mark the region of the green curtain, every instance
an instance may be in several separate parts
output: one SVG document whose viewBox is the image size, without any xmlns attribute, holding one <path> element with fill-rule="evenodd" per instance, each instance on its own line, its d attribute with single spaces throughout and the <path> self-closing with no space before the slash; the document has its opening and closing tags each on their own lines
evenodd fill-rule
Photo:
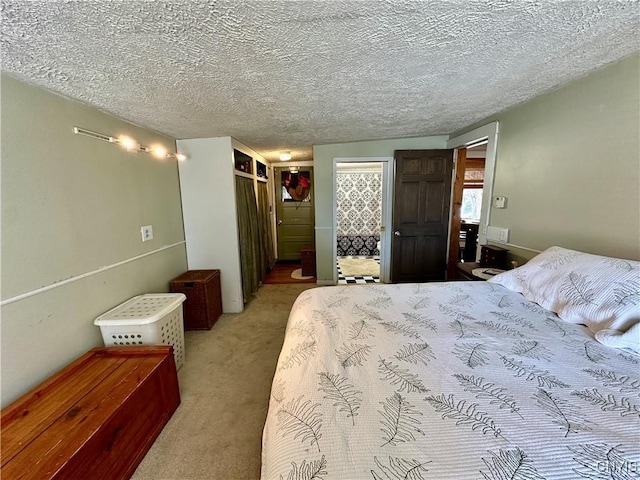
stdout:
<svg viewBox="0 0 640 480">
<path fill-rule="evenodd" d="M 264 264 L 261 260 L 262 253 L 260 247 L 260 231 L 256 198 L 254 187 L 252 179 L 236 176 L 236 198 L 238 214 L 237 215 L 240 249 L 243 294 L 245 303 L 249 302 L 253 293 L 257 292 L 261 278 L 260 274 Z"/>
<path fill-rule="evenodd" d="M 265 273 L 275 265 L 274 243 L 272 227 L 269 208 L 269 196 L 267 183 L 263 182 L 259 182 L 258 187 L 260 238 L 260 245 L 262 253 L 262 275 L 261 279 L 264 279 Z"/>
</svg>

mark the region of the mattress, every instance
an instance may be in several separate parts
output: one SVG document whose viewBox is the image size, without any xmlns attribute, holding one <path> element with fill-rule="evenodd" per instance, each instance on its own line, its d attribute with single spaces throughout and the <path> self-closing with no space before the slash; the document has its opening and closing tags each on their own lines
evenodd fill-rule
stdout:
<svg viewBox="0 0 640 480">
<path fill-rule="evenodd" d="M 305 291 L 295 301 L 287 325 L 285 338 L 274 376 L 268 412 L 263 434 L 262 479 L 445 479 L 449 478 L 510 479 L 640 478 L 640 368 L 637 356 L 599 344 L 586 326 L 568 322 L 499 284 L 487 282 L 453 282 L 445 283 L 324 287 Z"/>
</svg>

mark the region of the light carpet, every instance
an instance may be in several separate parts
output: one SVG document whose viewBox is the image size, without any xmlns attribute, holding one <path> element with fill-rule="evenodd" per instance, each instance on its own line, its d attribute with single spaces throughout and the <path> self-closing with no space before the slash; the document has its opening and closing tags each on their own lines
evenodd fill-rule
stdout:
<svg viewBox="0 0 640 480">
<path fill-rule="evenodd" d="M 271 384 L 282 344 L 287 320 L 292 304 L 299 294 L 308 288 L 314 288 L 316 284 L 271 284 L 262 286 L 241 314 L 224 314 L 209 331 L 185 331 L 186 361 L 178 373 L 181 393 L 181 404 L 133 475 L 132 480 L 251 480 L 260 478 L 261 456 L 261 438 L 269 401 Z"/>
<path fill-rule="evenodd" d="M 380 265 L 375 259 L 353 258 L 339 258 L 338 262 L 341 271 L 344 276 L 379 276 L 380 272 Z"/>
</svg>

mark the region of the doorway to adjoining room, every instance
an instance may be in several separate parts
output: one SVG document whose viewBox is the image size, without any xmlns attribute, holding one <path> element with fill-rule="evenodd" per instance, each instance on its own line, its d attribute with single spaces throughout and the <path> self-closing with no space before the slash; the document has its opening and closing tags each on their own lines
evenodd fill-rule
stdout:
<svg viewBox="0 0 640 480">
<path fill-rule="evenodd" d="M 286 167 L 275 167 L 275 203 L 277 234 L 277 261 L 262 283 L 316 283 L 315 254 L 315 219 L 313 181 L 313 167 L 309 165 L 290 165 Z"/>
<path fill-rule="evenodd" d="M 383 162 L 348 162 L 344 163 L 336 163 L 336 264 L 339 284 L 357 284 L 380 283 L 381 275 L 381 231 L 383 227 Z"/>
<path fill-rule="evenodd" d="M 455 172 L 455 178 L 452 196 L 452 209 L 450 221 L 450 235 L 447 274 L 448 279 L 458 279 L 457 270 L 462 261 L 470 266 L 479 260 L 480 246 L 487 244 L 487 234 L 490 223 L 494 173 L 495 169 L 499 126 L 498 122 L 493 122 L 456 137 L 447 140 L 447 147 L 455 149 L 457 158 Z M 465 234 L 463 239 L 460 234 L 471 223 L 473 231 L 470 237 L 476 235 L 476 239 L 470 241 Z M 468 157 L 470 170 L 466 176 L 466 165 Z M 476 170 L 472 175 L 471 170 Z"/>
<path fill-rule="evenodd" d="M 475 262 L 477 254 L 477 241 L 481 216 L 484 181 L 486 150 L 486 142 L 480 145 L 466 149 L 466 154 L 460 217 L 461 217 L 459 251 L 458 260 L 462 262 Z"/>
</svg>

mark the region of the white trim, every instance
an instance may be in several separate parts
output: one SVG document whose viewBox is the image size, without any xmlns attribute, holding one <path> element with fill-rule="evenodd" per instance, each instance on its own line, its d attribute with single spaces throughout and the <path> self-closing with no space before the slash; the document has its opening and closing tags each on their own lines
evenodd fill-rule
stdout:
<svg viewBox="0 0 640 480">
<path fill-rule="evenodd" d="M 155 250 L 115 263 L 111 265 L 100 267 L 98 269 L 76 276 L 46 286 L 0 301 L 0 306 L 2 306 L 36 295 L 67 284 L 92 276 L 137 260 L 186 243 L 184 240 L 170 245 L 167 245 Z"/>
<path fill-rule="evenodd" d="M 383 221 L 386 226 L 385 232 L 381 232 L 381 263 L 380 282 L 385 283 L 390 283 L 391 263 L 392 259 L 391 254 L 391 249 L 393 225 L 393 205 L 395 178 L 395 165 L 394 160 L 391 156 L 384 164 L 382 188 L 383 203 L 382 208 L 382 213 Z"/>
<path fill-rule="evenodd" d="M 238 170 L 234 170 L 234 175 L 237 176 L 247 178 L 252 180 L 254 179 L 254 175 Z"/>
<path fill-rule="evenodd" d="M 481 210 L 480 227 L 478 237 L 478 244 L 482 245 L 486 244 L 487 226 L 489 225 L 491 212 L 491 204 L 497 156 L 497 146 L 499 131 L 499 122 L 496 121 L 478 128 L 456 137 L 452 138 L 447 141 L 447 148 L 457 149 L 471 145 L 477 145 L 480 141 L 487 140 L 487 144 L 482 204 Z M 481 254 L 479 248 L 477 254 L 477 260 Z"/>
<path fill-rule="evenodd" d="M 380 232 L 381 243 L 380 262 L 380 279 L 381 283 L 389 283 L 390 279 L 391 255 L 390 246 L 391 248 L 392 214 L 393 186 L 393 157 L 334 157 L 333 161 L 332 184 L 332 208 L 333 212 L 332 221 L 332 236 L 333 285 L 337 285 L 338 279 L 336 260 L 337 256 L 337 219 L 336 196 L 337 163 L 382 163 L 382 222 L 385 230 Z"/>
<path fill-rule="evenodd" d="M 379 162 L 346 162 L 344 163 L 339 163 L 340 167 L 340 173 L 382 173 L 382 167 Z"/>
<path fill-rule="evenodd" d="M 233 137 L 229 137 L 231 141 L 232 148 L 237 150 L 249 156 L 254 160 L 259 160 L 261 163 L 266 164 L 268 163 L 263 156 L 259 154 L 254 150 L 237 140 Z M 235 159 L 232 155 L 232 163 L 235 168 Z"/>
<path fill-rule="evenodd" d="M 492 244 L 509 246 L 523 250 L 532 252 L 536 253 L 540 253 L 543 251 L 535 249 L 515 244 L 503 242 L 495 241 L 496 240 L 491 240 Z"/>
<path fill-rule="evenodd" d="M 313 160 L 308 160 L 300 161 L 292 160 L 285 161 L 275 160 L 270 163 L 274 168 L 293 168 L 306 167 L 310 167 L 314 166 Z"/>
</svg>

